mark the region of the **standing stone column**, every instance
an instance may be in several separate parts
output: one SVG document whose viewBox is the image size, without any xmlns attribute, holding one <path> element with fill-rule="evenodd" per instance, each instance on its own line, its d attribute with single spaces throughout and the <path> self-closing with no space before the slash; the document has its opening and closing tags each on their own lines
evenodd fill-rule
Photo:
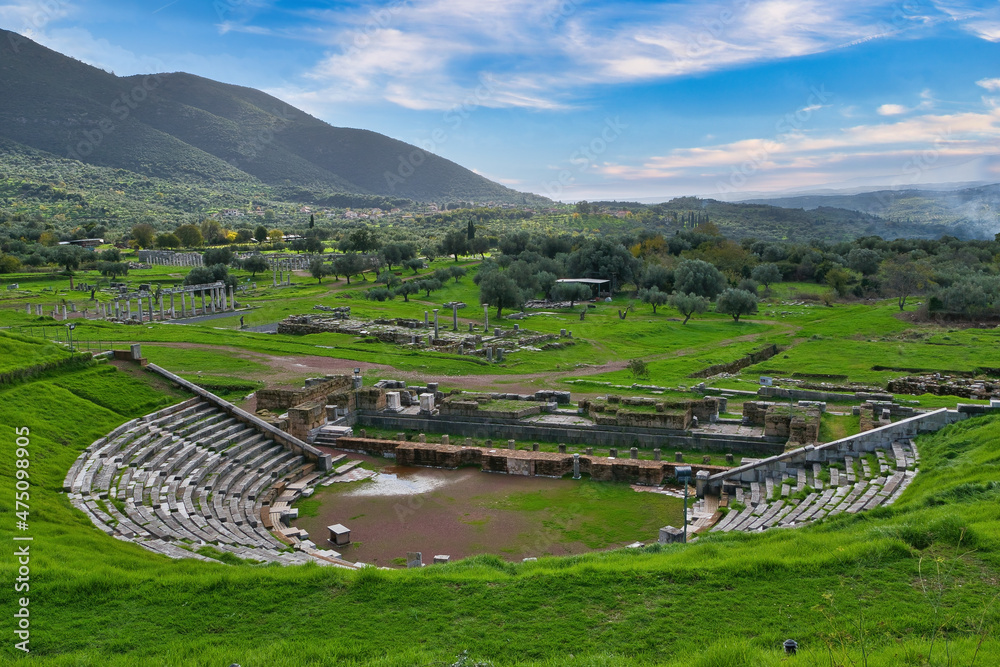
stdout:
<svg viewBox="0 0 1000 667">
<path fill-rule="evenodd" d="M 579 453 L 573 453 L 573 479 L 581 479 L 580 468 L 580 457 Z"/>
<path fill-rule="evenodd" d="M 148 303 L 148 313 L 149 317 L 148 318 L 150 322 L 154 322 L 154 298 L 151 294 L 147 299 Z"/>
<path fill-rule="evenodd" d="M 484 327 L 484 332 L 488 332 L 489 326 L 489 321 L 488 306 L 484 306 L 484 318 L 485 322 Z"/>
<path fill-rule="evenodd" d="M 181 318 L 186 317 L 186 291 L 181 291 Z"/>
<path fill-rule="evenodd" d="M 458 307 L 457 303 L 453 303 L 453 331 L 458 332 L 457 319 L 457 315 Z"/>
<path fill-rule="evenodd" d="M 170 297 L 170 315 L 171 319 L 176 318 L 175 305 L 175 296 L 173 292 L 171 292 Z"/>
<path fill-rule="evenodd" d="M 277 273 L 277 262 L 274 260 L 272 260 L 273 277 L 272 280 L 272 287 L 277 287 L 278 274 Z"/>
<path fill-rule="evenodd" d="M 29 302 L 29 304 L 26 304 L 26 314 L 30 316 L 32 312 L 32 306 Z"/>
<path fill-rule="evenodd" d="M 144 322 L 143 314 L 143 305 L 141 297 L 137 297 L 137 307 L 139 318 L 139 322 L 142 323 Z"/>
<path fill-rule="evenodd" d="M 162 293 L 159 298 L 159 302 L 160 320 L 165 321 L 164 299 L 163 301 Z"/>
<path fill-rule="evenodd" d="M 131 299 L 126 298 L 125 305 L 126 303 L 126 320 L 132 320 Z"/>
<path fill-rule="evenodd" d="M 203 315 L 207 314 L 206 307 L 205 299 L 206 297 L 205 291 L 203 288 L 201 291 L 201 297 L 202 315 Z"/>
<path fill-rule="evenodd" d="M 213 314 L 216 313 L 216 304 L 218 289 L 213 287 L 210 291 L 210 301 L 211 311 Z"/>
<path fill-rule="evenodd" d="M 438 315 L 439 309 L 433 309 L 434 317 L 434 335 L 435 341 L 439 336 L 439 328 Z"/>
<path fill-rule="evenodd" d="M 229 299 L 230 311 L 234 311 L 236 310 L 234 290 L 233 286 L 230 285 L 228 289 Z"/>
</svg>

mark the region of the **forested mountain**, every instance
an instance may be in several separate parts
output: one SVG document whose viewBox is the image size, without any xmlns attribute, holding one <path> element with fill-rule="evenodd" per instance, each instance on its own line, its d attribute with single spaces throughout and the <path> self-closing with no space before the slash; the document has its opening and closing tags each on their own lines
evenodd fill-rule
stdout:
<svg viewBox="0 0 1000 667">
<path fill-rule="evenodd" d="M 511 190 L 454 163 L 400 141 L 366 130 L 334 127 L 263 92 L 180 73 L 119 77 L 62 55 L 15 34 L 0 29 L 0 136 L 22 145 L 90 165 L 120 169 L 148 177 L 211 189 L 261 185 L 301 187 L 304 199 L 338 193 L 362 194 L 430 202 L 467 201 L 519 204 L 547 202 L 544 198 Z"/>
</svg>

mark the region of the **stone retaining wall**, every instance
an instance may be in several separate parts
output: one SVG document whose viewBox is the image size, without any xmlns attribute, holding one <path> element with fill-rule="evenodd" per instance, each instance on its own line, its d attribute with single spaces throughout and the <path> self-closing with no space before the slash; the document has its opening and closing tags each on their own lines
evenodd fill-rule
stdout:
<svg viewBox="0 0 1000 667">
<path fill-rule="evenodd" d="M 784 440 L 730 435 L 722 435 L 681 432 L 666 432 L 658 429 L 628 428 L 609 426 L 577 427 L 525 423 L 516 421 L 482 420 L 469 417 L 441 417 L 398 415 L 362 411 L 356 418 L 356 425 L 396 430 L 409 430 L 432 433 L 445 433 L 457 436 L 499 439 L 511 438 L 522 441 L 562 442 L 603 447 L 630 447 L 676 449 L 722 453 L 732 453 L 767 456 L 783 452 L 785 447 Z"/>
<path fill-rule="evenodd" d="M 507 449 L 381 440 L 351 437 L 338 439 L 337 448 L 393 457 L 399 465 L 423 466 L 442 468 L 456 468 L 464 466 L 479 466 L 483 471 L 528 476 L 562 477 L 573 473 L 573 454 L 566 454 Z M 672 462 L 580 455 L 580 472 L 596 481 L 615 481 L 654 486 L 675 476 L 674 470 L 677 465 L 687 465 Z M 693 473 L 704 471 L 711 475 L 728 470 L 725 466 L 691 465 Z"/>
</svg>

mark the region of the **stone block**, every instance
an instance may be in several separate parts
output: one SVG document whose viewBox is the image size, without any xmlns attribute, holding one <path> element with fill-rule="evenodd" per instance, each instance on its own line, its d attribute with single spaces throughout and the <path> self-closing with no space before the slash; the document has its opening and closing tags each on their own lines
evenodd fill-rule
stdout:
<svg viewBox="0 0 1000 667">
<path fill-rule="evenodd" d="M 406 564 L 407 568 L 418 568 L 423 566 L 422 559 L 422 552 L 408 552 L 406 558 Z"/>
<path fill-rule="evenodd" d="M 658 542 L 661 544 L 666 544 L 679 543 L 683 542 L 684 537 L 684 533 L 683 529 L 674 527 L 669 525 L 659 529 L 659 535 Z"/>
</svg>

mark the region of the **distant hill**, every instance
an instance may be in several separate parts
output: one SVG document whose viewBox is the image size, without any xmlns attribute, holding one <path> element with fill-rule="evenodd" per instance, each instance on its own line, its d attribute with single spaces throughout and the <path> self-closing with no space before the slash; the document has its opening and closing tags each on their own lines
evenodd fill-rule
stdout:
<svg viewBox="0 0 1000 667">
<path fill-rule="evenodd" d="M 119 77 L 65 56 L 12 33 L 0 29 L 0 137 L 37 150 L 92 165 L 125 170 L 156 179 L 194 184 L 206 188 L 261 184 L 298 188 L 319 197 L 337 193 L 363 194 L 431 202 L 467 201 L 541 205 L 549 200 L 508 189 L 450 161 L 400 141 L 366 130 L 334 127 L 261 91 L 222 83 L 183 73 Z"/>
<path fill-rule="evenodd" d="M 906 190 L 882 190 L 864 193 L 808 195 L 748 200 L 740 203 L 776 206 L 791 209 L 811 210 L 829 207 L 848 209 L 876 216 L 891 225 L 912 228 L 927 226 L 941 233 L 970 238 L 982 237 L 991 238 L 1000 231 L 1000 183 L 952 190 L 914 189 Z"/>
</svg>

